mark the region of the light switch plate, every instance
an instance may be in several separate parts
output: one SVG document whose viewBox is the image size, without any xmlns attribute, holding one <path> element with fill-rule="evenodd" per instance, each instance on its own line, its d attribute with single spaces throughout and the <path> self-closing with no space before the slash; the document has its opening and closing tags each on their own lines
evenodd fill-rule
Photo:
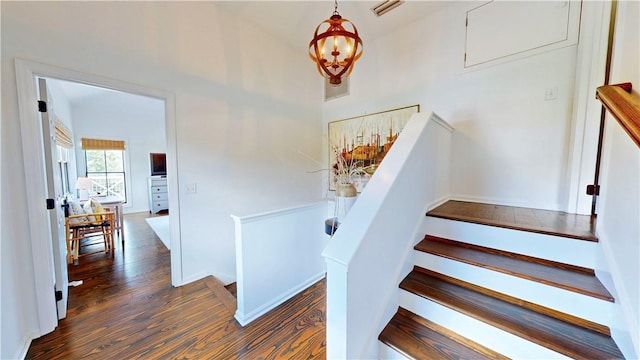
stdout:
<svg viewBox="0 0 640 360">
<path fill-rule="evenodd" d="M 558 87 L 550 87 L 545 89 L 545 100 L 553 100 L 557 99 L 558 89 Z"/>
<path fill-rule="evenodd" d="M 197 191 L 197 184 L 195 183 L 188 183 L 190 184 L 185 184 L 185 194 L 195 194 Z"/>
</svg>

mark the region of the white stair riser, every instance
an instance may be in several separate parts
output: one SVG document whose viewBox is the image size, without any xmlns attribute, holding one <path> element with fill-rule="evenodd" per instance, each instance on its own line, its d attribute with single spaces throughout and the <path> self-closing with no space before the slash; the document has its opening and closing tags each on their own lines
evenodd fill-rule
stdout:
<svg viewBox="0 0 640 360">
<path fill-rule="evenodd" d="M 427 234 L 458 241 L 535 257 L 584 267 L 592 269 L 596 269 L 596 256 L 598 249 L 598 243 L 594 242 L 567 238 L 556 236 L 515 230 L 464 222 L 432 217 L 427 216 L 426 224 Z"/>
<path fill-rule="evenodd" d="M 414 264 L 423 268 L 431 270 L 492 290 L 534 303 L 601 324 L 609 324 L 613 304 L 610 302 L 548 285 L 468 264 L 415 250 L 414 255 Z"/>
<path fill-rule="evenodd" d="M 407 360 L 408 358 L 403 355 L 385 344 L 381 342 L 379 342 L 379 350 L 378 359 L 385 360 Z"/>
<path fill-rule="evenodd" d="M 570 359 L 563 355 L 490 325 L 444 306 L 405 291 L 401 290 L 400 299 L 400 305 L 406 309 L 449 329 L 467 338 L 506 356 L 515 359 L 545 359 L 549 360 L 556 359 Z"/>
</svg>

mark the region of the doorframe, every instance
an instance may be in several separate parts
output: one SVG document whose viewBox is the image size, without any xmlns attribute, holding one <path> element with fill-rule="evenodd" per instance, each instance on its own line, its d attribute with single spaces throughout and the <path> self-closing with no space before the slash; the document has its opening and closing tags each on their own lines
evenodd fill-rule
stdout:
<svg viewBox="0 0 640 360">
<path fill-rule="evenodd" d="M 568 152 L 568 166 L 565 184 L 566 194 L 564 201 L 567 212 L 586 215 L 590 216 L 593 198 L 586 194 L 586 186 L 593 183 L 594 177 L 599 135 L 601 104 L 595 97 L 595 89 L 604 84 L 611 8 L 609 2 L 582 2 L 582 8 L 580 34 L 576 64 L 571 131 Z"/>
<path fill-rule="evenodd" d="M 39 116 L 37 109 L 37 78 L 49 78 L 70 81 L 150 97 L 164 101 L 167 153 L 168 175 L 167 179 L 169 202 L 171 242 L 171 277 L 173 286 L 183 285 L 182 259 L 181 253 L 179 187 L 177 156 L 177 139 L 175 109 L 175 94 L 166 91 L 142 86 L 109 78 L 22 59 L 15 58 L 16 81 L 24 166 L 25 172 L 29 180 L 26 184 L 26 191 L 29 222 L 29 237 L 32 250 L 36 299 L 40 335 L 53 331 L 57 326 L 57 317 L 54 285 L 55 277 L 49 219 L 44 200 L 46 196 L 45 163 Z"/>
</svg>

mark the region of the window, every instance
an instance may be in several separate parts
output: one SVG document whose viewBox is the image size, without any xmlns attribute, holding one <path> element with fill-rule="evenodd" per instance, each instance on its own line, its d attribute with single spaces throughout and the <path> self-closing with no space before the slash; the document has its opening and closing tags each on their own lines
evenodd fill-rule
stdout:
<svg viewBox="0 0 640 360">
<path fill-rule="evenodd" d="M 87 139 L 82 138 L 82 146 L 85 151 L 86 169 L 86 176 L 92 180 L 92 188 L 89 193 L 96 195 L 115 196 L 123 198 L 125 203 L 127 200 L 126 194 L 125 169 L 125 150 L 124 141 Z"/>
<path fill-rule="evenodd" d="M 68 149 L 58 145 L 57 147 L 58 155 L 58 169 L 60 178 L 61 192 L 63 196 L 70 193 L 71 187 L 69 183 L 68 158 Z"/>
</svg>

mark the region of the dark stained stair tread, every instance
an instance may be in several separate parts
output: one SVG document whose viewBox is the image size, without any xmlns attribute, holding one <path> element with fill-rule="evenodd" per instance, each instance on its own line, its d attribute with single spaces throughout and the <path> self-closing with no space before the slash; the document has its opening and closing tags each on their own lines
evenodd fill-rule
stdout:
<svg viewBox="0 0 640 360">
<path fill-rule="evenodd" d="M 442 359 L 508 359 L 508 358 L 443 327 L 400 307 L 396 313 L 383 330 L 379 337 L 380 341 L 395 350 L 412 359 L 429 359 L 433 360 Z"/>
<path fill-rule="evenodd" d="M 417 250 L 466 263 L 542 283 L 608 301 L 613 302 L 614 298 L 597 278 L 593 270 L 571 265 L 484 247 L 455 241 L 427 235 L 422 241 L 415 246 L 415 250 Z"/>
<path fill-rule="evenodd" d="M 426 215 L 428 216 L 473 223 L 505 228 L 572 238 L 581 240 L 598 242 L 597 238 L 594 234 L 594 226 L 590 216 L 547 210 L 478 203 L 450 200 L 430 211 Z"/>
<path fill-rule="evenodd" d="M 597 324 L 517 299 L 419 267 L 415 267 L 401 283 L 400 288 L 450 308 L 501 329 L 575 359 L 624 359 L 622 354 L 611 337 L 601 332 L 608 332 L 608 328 Z"/>
</svg>

